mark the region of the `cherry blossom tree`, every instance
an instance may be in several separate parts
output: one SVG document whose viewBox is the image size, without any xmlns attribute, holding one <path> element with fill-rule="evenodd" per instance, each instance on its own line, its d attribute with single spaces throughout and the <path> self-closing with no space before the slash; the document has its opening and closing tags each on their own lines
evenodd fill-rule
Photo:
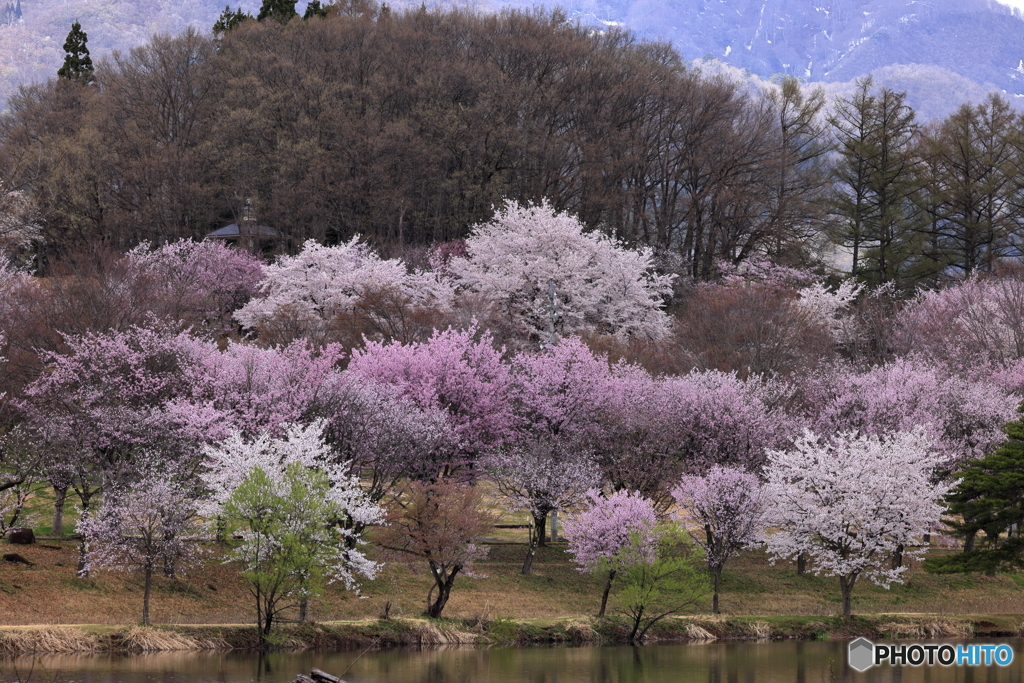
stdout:
<svg viewBox="0 0 1024 683">
<path fill-rule="evenodd" d="M 685 519 L 700 526 L 704 534 L 689 533 L 695 542 L 703 548 L 706 561 L 714 582 L 712 613 L 719 614 L 719 596 L 721 576 L 727 560 L 742 550 L 758 543 L 761 539 L 764 508 L 760 484 L 757 476 L 742 469 L 715 465 L 703 476 L 684 476 L 671 492 L 685 515 Z"/>
<path fill-rule="evenodd" d="M 637 493 L 618 491 L 606 496 L 594 489 L 586 493 L 590 503 L 583 511 L 565 518 L 563 533 L 568 543 L 569 552 L 581 572 L 604 572 L 607 577 L 598 617 L 604 617 L 613 582 L 619 573 L 636 564 L 654 562 L 657 554 L 658 535 L 656 531 L 657 520 L 654 507 L 650 500 Z"/>
<path fill-rule="evenodd" d="M 947 372 L 972 377 L 982 377 L 1024 358 L 1024 272 L 1009 270 L 999 277 L 977 275 L 941 290 L 921 292 L 899 315 L 896 345 L 902 354 L 924 358 L 930 364 L 943 366 Z"/>
<path fill-rule="evenodd" d="M 1015 416 L 1019 399 L 989 381 L 974 380 L 947 373 L 939 367 L 927 365 L 918 360 L 900 359 L 892 363 L 861 372 L 847 366 L 840 366 L 802 378 L 799 384 L 806 424 L 817 433 L 854 432 L 865 435 L 876 435 L 925 428 L 932 434 L 937 444 L 950 458 L 950 464 L 969 458 L 981 457 L 1003 441 L 1001 426 Z"/>
<path fill-rule="evenodd" d="M 115 480 L 131 481 L 138 460 L 152 460 L 152 453 L 159 452 L 163 461 L 185 467 L 199 462 L 199 445 L 224 433 L 223 415 L 211 406 L 192 402 L 193 377 L 203 357 L 217 353 L 215 346 L 184 333 L 174 334 L 152 329 L 132 328 L 122 332 L 94 333 L 66 338 L 67 354 L 44 354 L 49 370 L 26 387 L 24 400 L 19 403 L 32 429 L 61 452 L 92 461 L 92 469 L 101 477 L 100 486 Z"/>
<path fill-rule="evenodd" d="M 626 337 L 658 338 L 668 330 L 668 318 L 661 309 L 663 298 L 671 293 L 672 276 L 660 275 L 654 272 L 651 249 L 632 251 L 614 239 L 597 233 L 585 233 L 579 220 L 569 214 L 556 212 L 546 201 L 532 206 L 511 201 L 498 210 L 490 223 L 475 226 L 466 241 L 467 258 L 452 258 L 447 264 L 462 288 L 481 293 L 497 303 L 526 339 L 537 340 L 547 337 L 549 298 L 549 285 L 554 285 L 561 334 L 596 332 Z"/>
<path fill-rule="evenodd" d="M 270 336 L 277 341 L 290 341 L 299 336 L 311 337 L 317 345 L 331 338 L 331 327 L 338 315 L 350 313 L 361 297 L 373 292 L 393 292 L 418 305 L 445 308 L 451 305 L 452 289 L 447 283 L 433 274 L 420 272 L 410 273 L 402 262 L 396 259 L 382 259 L 356 235 L 348 242 L 327 248 L 311 240 L 306 242 L 298 255 L 279 257 L 277 262 L 265 268 L 265 277 L 260 286 L 264 296 L 252 300 L 235 313 L 235 319 L 246 327 L 260 330 L 262 336 Z"/>
<path fill-rule="evenodd" d="M 25 506 L 35 487 L 41 480 L 45 454 L 39 447 L 32 435 L 20 426 L 15 426 L 4 433 L 0 433 L 0 538 L 10 529 L 16 526 L 22 518 Z"/>
<path fill-rule="evenodd" d="M 16 260 L 20 252 L 24 252 L 43 240 L 42 217 L 37 204 L 29 195 L 19 190 L 7 191 L 0 183 L 0 267 L 5 266 L 8 259 Z"/>
<path fill-rule="evenodd" d="M 209 516 L 215 516 L 220 505 L 252 470 L 258 467 L 274 480 L 279 480 L 287 466 L 294 464 L 324 472 L 331 484 L 329 497 L 344 510 L 346 515 L 367 525 L 379 521 L 381 510 L 367 499 L 360 486 L 358 477 L 352 474 L 348 463 L 338 463 L 323 436 L 325 422 L 318 420 L 306 425 L 294 424 L 285 426 L 283 436 L 277 437 L 265 432 L 250 438 L 239 431 L 233 431 L 223 440 L 203 447 L 207 469 L 202 479 L 210 494 L 210 501 L 201 510 Z M 344 532 L 352 535 L 351 529 Z"/>
<path fill-rule="evenodd" d="M 445 479 L 440 479 L 432 482 L 412 481 L 403 485 L 399 494 L 394 497 L 387 516 L 388 525 L 379 531 L 376 543 L 393 553 L 427 560 L 433 582 L 427 596 L 425 616 L 436 618 L 440 616 L 450 597 L 458 573 L 470 574 L 474 562 L 486 556 L 489 549 L 478 542 L 492 527 L 497 517 L 484 507 L 482 492 L 476 487 Z"/>
<path fill-rule="evenodd" d="M 755 470 L 764 462 L 766 450 L 788 444 L 797 431 L 793 419 L 775 405 L 779 384 L 754 377 L 744 381 L 733 374 L 714 371 L 693 373 L 678 377 L 654 377 L 637 367 L 624 365 L 615 367 L 615 375 L 601 419 L 602 430 L 593 443 L 605 476 L 613 488 L 636 490 L 653 500 L 660 510 L 666 510 L 673 502 L 668 488 L 684 473 L 702 473 L 715 464 L 738 466 Z"/>
<path fill-rule="evenodd" d="M 934 439 L 922 430 L 875 436 L 842 433 L 827 441 L 807 431 L 789 451 L 769 451 L 764 492 L 767 522 L 779 530 L 765 537 L 768 550 L 775 558 L 792 558 L 806 552 L 814 559 L 813 572 L 840 578 L 843 616 L 850 617 L 852 592 L 861 575 L 884 587 L 900 580 L 905 568 L 885 561 L 906 547 L 920 544 L 922 536 L 938 521 L 943 509 L 940 501 L 951 485 L 935 478 L 936 471 L 944 462 L 944 456 L 934 446 Z M 918 555 L 925 551 L 919 550 L 907 554 Z"/>
<path fill-rule="evenodd" d="M 103 505 L 99 510 L 80 519 L 75 531 L 83 535 L 88 548 L 86 570 L 105 569 L 136 571 L 143 573 L 144 581 L 142 624 L 150 622 L 150 598 L 153 573 L 160 562 L 176 567 L 196 560 L 199 554 L 194 536 L 200 532 L 193 493 L 190 489 L 164 476 L 156 476 L 139 482 L 129 490 L 107 490 Z"/>
<path fill-rule="evenodd" d="M 537 546 L 543 545 L 547 516 L 552 512 L 569 508 L 582 501 L 587 491 L 600 485 L 600 470 L 592 454 L 578 443 L 541 436 L 532 440 L 521 440 L 514 446 L 490 455 L 484 459 L 483 465 L 502 496 L 511 503 L 513 510 L 527 510 L 534 520 L 530 547 L 522 569 L 524 575 L 530 574 Z"/>
<path fill-rule="evenodd" d="M 264 268 L 262 260 L 246 251 L 230 247 L 218 241 L 195 241 L 184 239 L 152 249 L 144 243 L 126 254 L 128 271 L 133 277 L 148 277 L 155 281 L 164 307 L 173 316 L 199 326 L 213 326 L 215 332 L 230 331 L 230 315 L 257 294 Z"/>
<path fill-rule="evenodd" d="M 379 567 L 347 542 L 347 529 L 338 527 L 337 520 L 351 512 L 334 492 L 337 488 L 323 472 L 292 461 L 281 469 L 280 465 L 269 471 L 260 466 L 254 466 L 231 492 L 221 509 L 228 521 L 241 526 L 242 543 L 229 554 L 229 560 L 240 562 L 244 567 L 242 574 L 255 601 L 257 626 L 264 642 L 284 609 L 290 606 L 292 599 L 298 603 L 301 620 L 305 620 L 305 606 L 309 598 L 318 594 L 325 582 L 341 581 L 351 590 L 357 586 L 357 576 L 374 577 Z"/>
<path fill-rule="evenodd" d="M 358 574 L 372 579 L 378 567 L 360 549 L 362 529 L 382 519 L 382 510 L 366 497 L 348 463 L 337 461 L 323 438 L 324 422 L 319 420 L 307 425 L 286 425 L 282 438 L 263 433 L 251 439 L 236 430 L 219 443 L 204 447 L 208 468 L 203 480 L 210 496 L 200 509 L 208 518 L 222 517 L 243 527 L 244 542 L 231 557 L 241 562 L 256 604 L 257 622 L 265 639 L 281 610 L 295 597 L 304 616 L 306 600 L 317 593 L 323 579 L 341 580 L 350 588 L 356 585 Z"/>
<path fill-rule="evenodd" d="M 330 344 L 315 350 L 306 340 L 297 340 L 285 346 L 262 348 L 248 344 L 228 343 L 223 352 L 202 355 L 192 383 L 193 403 L 213 405 L 231 426 L 251 436 L 265 431 L 280 436 L 284 425 L 305 421 L 306 417 L 341 378 L 338 367 L 345 355 L 337 344 Z"/>
<path fill-rule="evenodd" d="M 512 362 L 512 390 L 519 431 L 531 435 L 541 433 L 557 436 L 576 436 L 593 431 L 609 398 L 612 373 L 607 359 L 596 355 L 576 337 L 566 337 L 539 353 L 524 351 L 516 354 Z"/>
<path fill-rule="evenodd" d="M 607 360 L 596 356 L 578 339 L 570 337 L 561 340 L 540 353 L 522 351 L 512 360 L 512 388 L 510 392 L 515 410 L 516 430 L 507 448 L 497 451 L 486 459 L 485 465 L 500 490 L 516 509 L 528 509 L 534 520 L 533 538 L 523 569 L 524 575 L 529 573 L 536 546 L 545 544 L 546 522 L 549 513 L 575 505 L 587 490 L 601 485 L 601 474 L 590 445 L 600 431 L 599 418 L 606 402 L 611 374 Z"/>
<path fill-rule="evenodd" d="M 501 358 L 501 353 L 492 346 L 490 336 L 475 329 L 449 330 L 435 332 L 427 342 L 409 344 L 369 342 L 363 350 L 354 350 L 347 372 L 353 376 L 396 387 L 399 396 L 407 398 L 422 408 L 441 408 L 447 413 L 459 444 L 459 450 L 451 453 L 449 460 L 434 476 L 448 474 L 474 460 L 482 453 L 498 447 L 513 434 L 515 419 L 509 396 L 511 382 L 509 367 Z"/>
<path fill-rule="evenodd" d="M 348 462 L 354 474 L 359 474 L 367 496 L 374 502 L 380 502 L 403 479 L 428 479 L 437 475 L 451 460 L 452 454 L 459 451 L 460 443 L 448 412 L 439 406 L 420 406 L 407 396 L 402 396 L 399 388 L 346 373 L 324 388 L 310 404 L 308 416 L 325 421 L 325 437 L 333 452 L 335 461 Z"/>
</svg>

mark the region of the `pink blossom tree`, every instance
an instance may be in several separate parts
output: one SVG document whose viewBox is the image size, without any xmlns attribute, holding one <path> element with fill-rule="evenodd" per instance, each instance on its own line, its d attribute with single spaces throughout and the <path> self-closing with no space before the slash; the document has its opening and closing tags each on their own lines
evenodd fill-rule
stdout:
<svg viewBox="0 0 1024 683">
<path fill-rule="evenodd" d="M 518 429 L 523 433 L 577 436 L 593 431 L 609 398 L 612 373 L 607 358 L 597 356 L 575 336 L 562 339 L 542 352 L 519 352 L 511 362 L 512 397 L 515 402 Z"/>
<path fill-rule="evenodd" d="M 348 462 L 354 473 L 360 474 L 367 496 L 374 502 L 382 501 L 402 479 L 430 479 L 442 470 L 461 446 L 448 412 L 438 405 L 419 406 L 396 387 L 345 373 L 320 391 L 309 406 L 308 417 L 322 419 L 325 424 L 325 436 L 336 461 Z"/>
<path fill-rule="evenodd" d="M 688 521 L 699 526 L 703 534 L 689 532 L 695 542 L 704 549 L 706 562 L 713 578 L 712 612 L 719 614 L 719 596 L 721 576 L 727 560 L 760 541 L 763 524 L 764 508 L 760 483 L 757 476 L 742 469 L 715 465 L 703 476 L 684 476 L 673 490 L 672 494 Z"/>
<path fill-rule="evenodd" d="M 580 513 L 566 517 L 563 529 L 569 552 L 581 572 L 605 572 L 607 577 L 598 617 L 604 617 L 610 591 L 617 575 L 628 567 L 642 563 L 654 563 L 657 554 L 658 536 L 656 531 L 657 519 L 652 501 L 637 493 L 621 490 L 604 497 L 598 490 L 590 490 L 587 495 L 590 504 Z"/>
<path fill-rule="evenodd" d="M 27 415 L 29 425 L 47 441 L 60 445 L 64 452 L 77 451 L 81 456 L 94 461 L 105 480 L 122 476 L 129 480 L 138 455 L 160 451 L 164 460 L 180 464 L 198 463 L 199 445 L 224 429 L 222 414 L 211 406 L 192 402 L 193 377 L 203 357 L 216 353 L 216 347 L 186 334 L 132 327 L 123 332 L 94 333 L 66 338 L 67 354 L 45 354 L 49 369 L 26 388 L 26 398 L 18 404 Z"/>
<path fill-rule="evenodd" d="M 921 292 L 899 315 L 895 343 L 901 354 L 923 358 L 929 363 L 943 366 L 947 372 L 976 377 L 982 377 L 1024 358 L 1024 273 L 1016 269 L 999 276 L 974 276 L 941 290 Z"/>
<path fill-rule="evenodd" d="M 225 416 L 225 421 L 232 427 L 252 436 L 264 431 L 279 435 L 283 425 L 304 421 L 309 413 L 341 378 L 339 366 L 345 355 L 337 344 L 330 344 L 316 350 L 306 340 L 297 340 L 287 345 L 267 348 L 241 343 L 229 343 L 223 352 L 202 355 L 192 380 L 193 403 L 212 405 Z"/>
<path fill-rule="evenodd" d="M 602 407 L 606 401 L 611 374 L 607 360 L 595 356 L 578 338 L 564 338 L 544 352 L 519 352 L 512 361 L 512 388 L 510 392 L 515 410 L 516 429 L 507 447 L 491 454 L 485 461 L 485 467 L 513 508 L 528 510 L 534 520 L 533 540 L 522 573 L 529 573 L 536 545 L 545 545 L 546 521 L 550 513 L 577 504 L 586 491 L 602 484 L 600 471 L 588 442 L 596 437 Z"/>
<path fill-rule="evenodd" d="M 512 435 L 515 419 L 509 398 L 510 372 L 499 351 L 492 346 L 490 336 L 474 329 L 437 331 L 427 342 L 408 344 L 369 342 L 363 350 L 354 350 L 348 371 L 352 376 L 392 386 L 400 397 L 408 398 L 421 408 L 441 408 L 447 413 L 460 447 L 435 475 L 446 475 L 477 458 L 482 453 L 499 446 Z"/>
<path fill-rule="evenodd" d="M 614 488 L 637 490 L 654 500 L 659 509 L 666 510 L 672 503 L 669 486 L 684 473 L 702 473 L 715 463 L 756 469 L 763 463 L 767 449 L 787 444 L 797 430 L 793 420 L 776 404 L 777 384 L 754 377 L 744 381 L 733 374 L 714 371 L 696 372 L 677 377 L 654 377 L 634 366 L 618 366 L 601 419 L 602 429 L 594 443 L 605 476 Z"/>
<path fill-rule="evenodd" d="M 592 331 L 626 337 L 658 338 L 668 330 L 668 318 L 661 309 L 664 298 L 671 293 L 672 276 L 660 275 L 654 272 L 651 249 L 632 251 L 614 239 L 598 233 L 585 233 L 578 219 L 566 213 L 558 213 L 546 202 L 532 206 L 512 202 L 499 209 L 490 223 L 475 226 L 466 241 L 467 258 L 453 258 L 447 263 L 459 286 L 481 294 L 496 302 L 525 338 L 536 340 L 545 338 L 548 325 L 549 285 L 553 284 L 557 302 L 560 332 L 567 334 Z"/>
<path fill-rule="evenodd" d="M 264 265 L 261 259 L 244 250 L 233 248 L 216 241 L 195 241 L 183 239 L 154 249 L 142 244 L 127 253 L 126 263 L 130 276 L 150 278 L 154 281 L 164 308 L 172 316 L 198 327 L 208 327 L 216 333 L 231 330 L 230 315 L 257 295 L 259 283 L 263 278 Z"/>
<path fill-rule="evenodd" d="M 905 568 L 886 561 L 909 545 L 919 544 L 923 535 L 938 522 L 943 509 L 940 501 L 951 485 L 936 479 L 936 471 L 944 462 L 944 456 L 934 446 L 934 439 L 922 430 L 875 436 L 860 436 L 845 432 L 828 441 L 807 431 L 789 451 L 769 451 L 764 492 L 767 523 L 779 529 L 766 537 L 768 552 L 777 558 L 793 558 L 805 552 L 813 558 L 813 572 L 840 578 L 843 616 L 850 617 L 852 592 L 858 579 L 863 575 L 882 587 L 900 581 Z"/>
<path fill-rule="evenodd" d="M 193 492 L 163 475 L 141 480 L 129 490 L 107 490 L 102 508 L 81 518 L 75 530 L 84 537 L 88 549 L 85 570 L 106 569 L 137 571 L 144 575 L 142 624 L 150 622 L 150 598 L 153 573 L 160 563 L 178 566 L 195 560 L 199 554 L 194 536 L 200 532 Z"/>
<path fill-rule="evenodd" d="M 939 367 L 910 359 L 900 359 L 892 363 L 861 372 L 849 367 L 841 366 L 803 378 L 799 384 L 806 424 L 817 433 L 855 432 L 864 435 L 876 435 L 925 428 L 932 434 L 937 446 L 949 456 L 950 463 L 980 457 L 1003 441 L 1001 426 L 1014 418 L 1019 399 L 992 382 L 951 375 Z"/>
<path fill-rule="evenodd" d="M 593 456 L 578 443 L 541 436 L 533 440 L 521 440 L 511 447 L 489 455 L 482 462 L 489 476 L 496 484 L 498 492 L 509 502 L 514 510 L 524 510 L 530 513 L 533 523 L 530 547 L 522 569 L 524 575 L 530 574 L 537 546 L 543 545 L 547 516 L 552 512 L 569 508 L 581 502 L 588 491 L 600 485 L 600 471 Z"/>
</svg>

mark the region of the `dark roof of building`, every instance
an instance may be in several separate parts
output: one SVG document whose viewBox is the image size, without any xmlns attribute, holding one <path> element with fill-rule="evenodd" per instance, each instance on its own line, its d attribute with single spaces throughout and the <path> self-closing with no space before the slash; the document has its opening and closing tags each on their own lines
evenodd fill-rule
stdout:
<svg viewBox="0 0 1024 683">
<path fill-rule="evenodd" d="M 222 238 L 235 237 L 241 236 L 238 223 L 233 223 L 207 234 L 206 237 Z M 268 226 L 263 225 L 259 225 L 256 229 L 258 236 L 265 237 L 278 237 L 279 233 L 274 229 Z"/>
</svg>

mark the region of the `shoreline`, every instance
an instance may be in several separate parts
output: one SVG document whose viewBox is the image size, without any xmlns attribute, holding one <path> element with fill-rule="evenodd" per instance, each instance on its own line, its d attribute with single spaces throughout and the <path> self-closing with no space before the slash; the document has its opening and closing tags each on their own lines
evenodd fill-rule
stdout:
<svg viewBox="0 0 1024 683">
<path fill-rule="evenodd" d="M 627 644 L 629 628 L 624 618 L 567 617 L 548 619 L 498 619 L 481 621 L 453 618 L 376 619 L 359 621 L 278 625 L 271 637 L 270 649 L 284 651 L 332 651 L 454 645 L 485 647 L 494 646 L 607 645 Z M 876 640 L 955 638 L 1010 637 L 1024 635 L 1024 615 L 971 615 L 954 617 L 934 614 L 858 615 L 851 618 L 798 616 L 731 617 L 710 615 L 669 617 L 652 627 L 646 642 L 690 642 L 847 639 L 861 636 Z M 179 651 L 207 652 L 261 649 L 255 626 L 237 625 L 122 625 L 44 625 L 0 627 L 0 657 L 47 653 L 64 654 L 136 654 Z"/>
</svg>

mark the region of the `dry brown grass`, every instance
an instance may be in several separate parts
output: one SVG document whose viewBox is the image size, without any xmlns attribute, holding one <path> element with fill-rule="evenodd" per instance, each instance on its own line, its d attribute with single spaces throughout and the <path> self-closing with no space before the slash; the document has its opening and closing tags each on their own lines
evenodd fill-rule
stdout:
<svg viewBox="0 0 1024 683">
<path fill-rule="evenodd" d="M 896 621 L 884 623 L 878 628 L 882 631 L 890 633 L 899 638 L 922 638 L 926 639 L 964 637 L 969 637 L 973 635 L 974 631 L 972 624 L 967 621 L 940 617 L 908 622 L 904 621 Z"/>
<path fill-rule="evenodd" d="M 462 631 L 444 624 L 426 620 L 416 620 L 416 624 L 420 645 L 471 645 L 477 643 L 477 638 L 475 634 Z"/>
<path fill-rule="evenodd" d="M 584 643 L 596 643 L 602 640 L 600 635 L 595 629 L 591 619 L 573 619 L 568 622 L 566 629 L 575 642 Z"/>
<path fill-rule="evenodd" d="M 98 651 L 102 649 L 101 639 L 96 634 L 88 634 L 78 629 L 62 627 L 46 627 L 42 628 L 11 630 L 0 632 L 0 654 L 10 656 L 37 653 L 74 653 Z"/>
<path fill-rule="evenodd" d="M 228 649 L 228 644 L 224 640 L 213 638 L 198 639 L 180 633 L 142 626 L 133 626 L 128 629 L 121 639 L 118 649 L 130 652 L 149 652 Z"/>
<path fill-rule="evenodd" d="M 771 638 L 772 634 L 771 626 L 767 622 L 757 621 L 757 622 L 748 622 L 745 627 L 751 638 L 758 640 L 767 640 Z"/>
<path fill-rule="evenodd" d="M 713 633 L 703 628 L 699 625 L 693 622 L 689 622 L 686 627 L 687 635 L 690 640 L 701 642 L 709 642 L 717 640 L 717 636 Z"/>
</svg>

